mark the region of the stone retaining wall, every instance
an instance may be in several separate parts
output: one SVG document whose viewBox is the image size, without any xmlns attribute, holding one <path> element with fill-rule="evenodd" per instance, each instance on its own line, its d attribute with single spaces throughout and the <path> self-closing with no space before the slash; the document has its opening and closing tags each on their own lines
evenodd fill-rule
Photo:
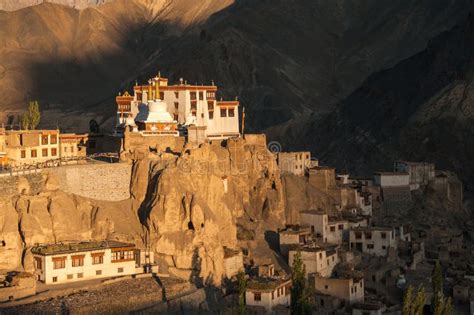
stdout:
<svg viewBox="0 0 474 315">
<path fill-rule="evenodd" d="M 115 201 L 124 200 L 130 198 L 130 186 L 132 166 L 127 163 L 93 163 L 89 164 L 61 167 L 49 170 L 51 173 L 57 176 L 59 183 L 60 189 L 66 192 L 89 198 L 98 200 Z"/>
</svg>

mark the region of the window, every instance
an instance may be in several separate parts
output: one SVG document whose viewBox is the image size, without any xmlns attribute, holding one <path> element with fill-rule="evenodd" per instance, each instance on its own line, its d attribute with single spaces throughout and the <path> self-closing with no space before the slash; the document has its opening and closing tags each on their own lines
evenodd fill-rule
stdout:
<svg viewBox="0 0 474 315">
<path fill-rule="evenodd" d="M 192 100 L 196 100 L 196 92 L 190 92 L 190 99 Z"/>
<path fill-rule="evenodd" d="M 78 273 L 77 276 L 77 278 L 83 278 L 83 273 Z"/>
<path fill-rule="evenodd" d="M 91 253 L 92 259 L 92 264 L 96 265 L 97 264 L 101 264 L 103 263 L 103 259 L 104 253 L 93 253 L 92 255 Z"/>
<path fill-rule="evenodd" d="M 372 244 L 367 244 L 367 249 L 374 249 L 374 245 Z"/>
<path fill-rule="evenodd" d="M 209 117 L 209 120 L 213 120 L 213 116 L 214 112 L 213 111 L 209 111 L 208 113 Z"/>
<path fill-rule="evenodd" d="M 254 293 L 254 301 L 261 301 L 261 293 Z"/>
<path fill-rule="evenodd" d="M 26 158 L 26 152 L 27 151 L 23 150 L 21 152 L 21 158 L 24 159 Z"/>
<path fill-rule="evenodd" d="M 117 269 L 118 274 L 119 273 L 123 273 L 124 269 L 124 268 L 121 267 Z"/>
<path fill-rule="evenodd" d="M 331 232 L 335 232 L 336 228 L 335 226 L 330 226 L 330 230 Z"/>
<path fill-rule="evenodd" d="M 274 300 L 274 291 L 272 291 L 272 300 Z"/>
<path fill-rule="evenodd" d="M 208 101 L 208 110 L 214 110 L 214 102 L 212 101 Z"/>
<path fill-rule="evenodd" d="M 387 237 L 386 232 L 381 232 L 381 237 L 382 239 L 386 239 L 386 235 Z"/>
<path fill-rule="evenodd" d="M 34 259 L 35 264 L 35 268 L 39 270 L 43 269 L 42 268 L 42 259 L 39 257 L 35 257 L 35 261 Z"/>
<path fill-rule="evenodd" d="M 31 150 L 31 156 L 32 158 L 36 158 L 37 156 L 37 151 L 38 150 L 35 149 Z"/>
<path fill-rule="evenodd" d="M 64 147 L 64 152 L 67 153 L 68 151 L 68 147 Z"/>
<path fill-rule="evenodd" d="M 334 263 L 335 259 L 334 256 L 332 256 L 332 260 Z"/>
<path fill-rule="evenodd" d="M 339 224 L 338 227 L 339 230 L 343 230 L 344 227 L 343 224 Z"/>
<path fill-rule="evenodd" d="M 329 288 L 328 285 L 325 285 L 325 289 L 328 289 Z"/>
<path fill-rule="evenodd" d="M 203 100 L 204 99 L 203 92 L 199 92 L 199 100 Z"/>
<path fill-rule="evenodd" d="M 357 239 L 361 239 L 362 237 L 362 233 L 360 232 L 355 232 L 355 238 Z"/>
<path fill-rule="evenodd" d="M 382 249 L 385 250 L 386 250 L 387 247 L 386 246 L 382 246 Z"/>
<path fill-rule="evenodd" d="M 57 135 L 51 135 L 50 138 L 50 144 L 57 144 Z"/>
<path fill-rule="evenodd" d="M 64 269 L 65 267 L 65 265 L 66 257 L 56 257 L 58 258 L 53 258 L 53 269 Z"/>
<path fill-rule="evenodd" d="M 220 111 L 220 116 L 223 117 L 227 117 L 227 113 L 226 109 L 222 109 L 222 107 Z"/>
<path fill-rule="evenodd" d="M 232 108 L 228 110 L 228 116 L 230 117 L 234 117 L 235 115 L 235 110 Z"/>
<path fill-rule="evenodd" d="M 133 251 L 129 250 L 119 250 L 121 251 L 116 251 L 112 252 L 112 262 L 129 261 L 134 260 L 134 255 Z"/>
<path fill-rule="evenodd" d="M 75 256 L 72 256 L 72 267 L 77 267 L 84 266 L 84 255 L 79 255 Z"/>
<path fill-rule="evenodd" d="M 177 99 L 179 98 L 179 92 L 174 92 L 176 100 Z"/>
<path fill-rule="evenodd" d="M 69 280 L 73 279 L 73 274 L 68 274 L 67 277 L 68 281 Z"/>
<path fill-rule="evenodd" d="M 160 92 L 160 100 L 163 100 L 164 98 L 164 92 Z"/>
<path fill-rule="evenodd" d="M 174 106 L 177 111 L 179 108 L 179 102 L 174 102 Z"/>
<path fill-rule="evenodd" d="M 372 233 L 370 232 L 366 232 L 365 235 L 365 239 L 369 239 L 368 240 L 372 239 Z"/>
<path fill-rule="evenodd" d="M 191 102 L 191 109 L 192 111 L 196 111 L 197 109 L 197 103 L 195 102 Z"/>
<path fill-rule="evenodd" d="M 47 157 L 48 155 L 48 149 L 42 149 L 42 155 L 43 157 Z"/>
<path fill-rule="evenodd" d="M 319 256 L 319 258 L 322 259 L 322 253 L 320 251 Z"/>
<path fill-rule="evenodd" d="M 96 275 L 102 275 L 102 270 L 96 270 Z"/>
<path fill-rule="evenodd" d="M 324 299 L 320 299 L 320 306 L 323 307 L 324 307 Z"/>
<path fill-rule="evenodd" d="M 51 154 L 52 156 L 56 156 L 57 154 L 57 149 L 56 148 L 52 148 L 51 150 Z"/>
<path fill-rule="evenodd" d="M 53 277 L 52 280 L 53 283 L 56 283 L 58 279 L 57 277 Z"/>
<path fill-rule="evenodd" d="M 179 117 L 177 113 L 176 113 L 174 115 L 173 113 L 173 118 L 176 122 L 177 121 Z"/>
<path fill-rule="evenodd" d="M 48 136 L 47 135 L 43 135 L 41 138 L 41 144 L 43 145 L 47 145 L 49 143 L 48 138 Z"/>
</svg>

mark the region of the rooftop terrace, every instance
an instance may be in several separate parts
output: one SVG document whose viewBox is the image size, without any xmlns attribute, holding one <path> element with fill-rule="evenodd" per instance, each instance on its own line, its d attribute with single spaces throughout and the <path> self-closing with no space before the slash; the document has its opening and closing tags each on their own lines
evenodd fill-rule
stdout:
<svg viewBox="0 0 474 315">
<path fill-rule="evenodd" d="M 133 244 L 110 240 L 104 240 L 102 241 L 95 241 L 77 242 L 63 243 L 51 244 L 39 245 L 32 248 L 31 251 L 33 254 L 44 255 L 51 255 L 72 253 L 79 252 L 91 251 L 104 249 L 123 248 L 133 248 L 136 246 Z"/>
</svg>

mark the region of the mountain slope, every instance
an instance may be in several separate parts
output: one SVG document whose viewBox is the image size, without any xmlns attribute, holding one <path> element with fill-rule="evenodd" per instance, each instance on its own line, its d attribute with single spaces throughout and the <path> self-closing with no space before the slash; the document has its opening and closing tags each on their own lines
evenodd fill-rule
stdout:
<svg viewBox="0 0 474 315">
<path fill-rule="evenodd" d="M 470 15 L 466 22 L 432 39 L 424 51 L 398 64 L 392 68 L 370 76 L 363 85 L 341 103 L 339 110 L 321 119 L 314 117 L 306 120 L 303 125 L 289 124 L 285 127 L 294 131 L 293 147 L 313 147 L 316 154 L 324 160 L 333 162 L 340 168 L 352 170 L 361 169 L 363 164 L 368 164 L 366 172 L 375 169 L 391 168 L 394 158 L 435 161 L 439 168 L 447 168 L 458 172 L 466 180 L 474 176 L 474 166 L 471 162 L 474 158 L 474 129 L 472 128 L 474 120 L 474 15 Z"/>
<path fill-rule="evenodd" d="M 113 125 L 114 98 L 117 93 L 131 87 L 137 79 L 142 83 L 159 70 L 174 82 L 182 77 L 193 83 L 216 81 L 221 88 L 223 97 L 238 96 L 247 108 L 249 130 L 261 130 L 297 116 L 331 111 L 337 102 L 347 96 L 372 73 L 387 67 L 423 49 L 428 39 L 449 28 L 464 18 L 473 4 L 473 0 L 456 0 L 390 1 L 370 0 L 362 3 L 355 0 L 322 1 L 274 0 L 253 1 L 213 0 L 198 1 L 178 0 L 116 0 L 98 7 L 79 11 L 65 6 L 48 3 L 12 12 L 0 12 L 0 91 L 4 97 L 0 110 L 0 120 L 13 122 L 30 99 L 38 99 L 44 111 L 43 122 L 44 127 L 55 127 L 59 120 L 63 129 L 72 131 L 87 128 L 88 121 L 94 117 L 105 127 Z"/>
</svg>

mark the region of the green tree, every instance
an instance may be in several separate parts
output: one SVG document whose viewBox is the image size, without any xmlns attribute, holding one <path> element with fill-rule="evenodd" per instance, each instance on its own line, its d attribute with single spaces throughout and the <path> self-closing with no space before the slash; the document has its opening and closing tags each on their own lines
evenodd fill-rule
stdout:
<svg viewBox="0 0 474 315">
<path fill-rule="evenodd" d="M 402 315 L 411 315 L 413 312 L 413 287 L 411 286 L 409 286 L 407 290 L 406 290 L 403 298 L 403 302 Z"/>
<path fill-rule="evenodd" d="M 38 126 L 41 119 L 41 115 L 39 105 L 37 101 L 30 101 L 28 107 L 28 109 L 26 113 L 22 115 L 21 120 L 21 128 L 24 129 L 30 129 L 34 130 Z"/>
<path fill-rule="evenodd" d="M 426 300 L 426 296 L 425 291 L 423 286 L 420 286 L 420 287 L 417 292 L 417 293 L 413 302 L 413 315 L 423 315 L 423 311 L 425 304 Z"/>
<path fill-rule="evenodd" d="M 28 113 L 27 115 L 26 113 L 21 116 L 21 129 L 28 130 L 29 128 L 29 120 Z"/>
<path fill-rule="evenodd" d="M 438 293 L 434 295 L 432 303 L 433 315 L 444 315 L 445 301 L 442 295 Z"/>
<path fill-rule="evenodd" d="M 444 303 L 444 306 L 443 315 L 451 315 L 455 314 L 453 312 L 452 300 L 451 297 L 447 297 Z"/>
<path fill-rule="evenodd" d="M 439 260 L 437 260 L 432 274 L 432 280 L 433 292 L 435 296 L 437 293 L 441 293 L 442 296 L 443 292 L 443 275 L 441 266 Z"/>
<path fill-rule="evenodd" d="M 305 266 L 304 265 L 301 256 L 301 252 L 298 250 L 294 257 L 292 268 L 292 277 L 291 300 L 291 306 L 292 314 L 302 315 L 303 314 L 311 314 L 311 291 L 307 286 Z"/>
<path fill-rule="evenodd" d="M 247 281 L 246 276 L 244 271 L 240 271 L 237 276 L 238 282 L 239 305 L 238 315 L 239 314 L 240 315 L 245 314 L 245 294 L 247 286 Z"/>
</svg>

